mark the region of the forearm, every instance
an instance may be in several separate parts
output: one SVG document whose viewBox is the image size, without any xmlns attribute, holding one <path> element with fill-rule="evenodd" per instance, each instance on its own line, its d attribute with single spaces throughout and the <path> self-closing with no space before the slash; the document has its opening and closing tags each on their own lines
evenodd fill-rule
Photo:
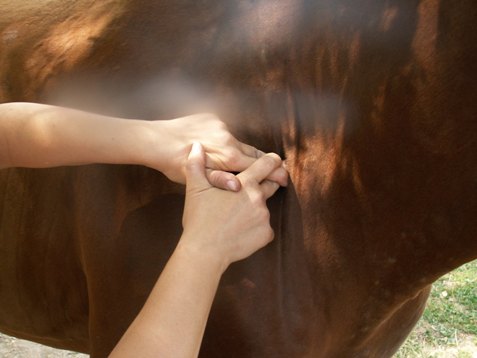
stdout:
<svg viewBox="0 0 477 358">
<path fill-rule="evenodd" d="M 97 163 L 143 165 L 162 172 L 172 181 L 185 184 L 185 164 L 187 155 L 193 142 L 201 142 L 206 149 L 207 155 L 208 179 L 212 185 L 223 189 L 235 191 L 240 190 L 240 182 L 232 172 L 242 172 L 262 155 L 260 151 L 235 139 L 227 130 L 224 124 L 212 114 L 198 114 L 165 121 L 150 121 L 114 118 L 55 106 L 30 103 L 0 103 L 0 169 L 10 167 L 24 167 L 39 168 Z M 288 175 L 283 167 L 270 174 L 268 179 L 286 186 Z"/>
<path fill-rule="evenodd" d="M 86 112 L 52 106 L 28 103 L 9 103 L 0 105 L 0 167 L 31 167 L 36 168 L 94 163 L 127 164 L 143 164 L 142 156 L 147 152 L 147 143 L 157 143 L 156 134 L 150 130 L 150 122 L 138 120 L 128 120 L 102 116 Z"/>
<path fill-rule="evenodd" d="M 150 357 L 167 357 L 182 358 L 197 357 L 211 305 L 214 298 L 221 275 L 224 269 L 220 262 L 179 245 L 167 264 L 143 308 L 113 351 L 110 357 L 129 357 L 133 356 Z"/>
</svg>

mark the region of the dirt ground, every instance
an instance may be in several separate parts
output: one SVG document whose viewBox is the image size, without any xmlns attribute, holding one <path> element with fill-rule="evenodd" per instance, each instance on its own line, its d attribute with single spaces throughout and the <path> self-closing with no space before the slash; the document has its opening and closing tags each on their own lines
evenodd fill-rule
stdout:
<svg viewBox="0 0 477 358">
<path fill-rule="evenodd" d="M 31 342 L 14 338 L 6 335 L 0 334 L 0 357 L 5 358 L 77 358 L 86 358 L 90 356 L 78 353 L 55 349 Z"/>
</svg>

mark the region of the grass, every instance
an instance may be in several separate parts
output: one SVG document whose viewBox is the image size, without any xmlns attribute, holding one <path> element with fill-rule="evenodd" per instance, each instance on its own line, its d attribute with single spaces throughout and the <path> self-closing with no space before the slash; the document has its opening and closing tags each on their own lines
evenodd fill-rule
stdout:
<svg viewBox="0 0 477 358">
<path fill-rule="evenodd" d="M 477 358 L 477 260 L 461 267 L 438 280 L 434 285 L 427 307 L 422 318 L 408 339 L 394 358 Z"/>
</svg>

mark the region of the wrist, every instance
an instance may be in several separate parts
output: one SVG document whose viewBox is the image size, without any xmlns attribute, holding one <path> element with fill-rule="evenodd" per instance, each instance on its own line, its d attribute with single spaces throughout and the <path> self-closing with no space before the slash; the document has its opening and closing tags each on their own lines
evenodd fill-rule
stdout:
<svg viewBox="0 0 477 358">
<path fill-rule="evenodd" d="M 178 172 L 178 168 L 183 168 L 185 163 L 180 162 L 186 155 L 177 150 L 177 134 L 170 125 L 171 120 L 158 120 L 156 121 L 141 121 L 140 130 L 142 133 L 140 141 L 141 143 L 140 149 L 137 153 L 137 164 L 143 165 L 152 168 L 161 172 L 174 181 L 183 183 L 185 174 Z"/>
<path fill-rule="evenodd" d="M 127 120 L 131 126 L 130 131 L 136 139 L 137 143 L 133 155 L 133 164 L 142 165 L 164 172 L 167 168 L 167 152 L 163 149 L 168 147 L 165 139 L 167 136 L 163 134 L 162 123 L 159 121 L 154 122 L 145 120 Z"/>
<path fill-rule="evenodd" d="M 198 241 L 198 238 L 189 238 L 182 236 L 176 248 L 175 253 L 185 258 L 189 262 L 199 269 L 209 273 L 209 274 L 221 276 L 226 270 L 230 264 L 224 256 L 219 254 L 217 250 L 205 248 L 193 243 L 194 241 Z"/>
</svg>

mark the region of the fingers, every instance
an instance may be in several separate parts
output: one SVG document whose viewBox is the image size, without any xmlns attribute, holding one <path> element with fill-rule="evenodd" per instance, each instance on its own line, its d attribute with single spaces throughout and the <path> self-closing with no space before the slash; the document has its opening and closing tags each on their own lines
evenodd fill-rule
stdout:
<svg viewBox="0 0 477 358">
<path fill-rule="evenodd" d="M 214 169 L 230 171 L 231 172 L 241 172 L 246 169 L 258 159 L 256 157 L 252 157 L 245 154 L 239 149 L 234 148 L 223 152 L 221 155 L 207 153 L 207 167 Z"/>
<path fill-rule="evenodd" d="M 265 198 L 265 199 L 269 199 L 278 189 L 280 186 L 277 182 L 269 180 L 264 180 L 260 186 L 260 188 Z"/>
<path fill-rule="evenodd" d="M 239 142 L 239 143 L 241 150 L 246 156 L 257 159 L 264 155 L 266 154 L 252 146 L 248 145 L 244 143 Z"/>
<path fill-rule="evenodd" d="M 186 167 L 186 184 L 188 189 L 201 190 L 210 187 L 210 185 L 207 179 L 205 171 L 205 156 L 203 148 L 201 144 L 197 142 L 194 142 L 188 157 Z"/>
<path fill-rule="evenodd" d="M 214 148 L 212 151 L 206 150 L 206 164 L 209 168 L 229 171 L 234 172 L 241 172 L 246 169 L 260 157 L 264 155 L 265 153 L 249 145 L 236 141 L 235 143 L 227 148 Z"/>
<path fill-rule="evenodd" d="M 272 172 L 267 178 L 268 180 L 276 182 L 281 186 L 286 187 L 288 184 L 288 178 L 289 176 L 287 170 L 282 166 Z"/>
<path fill-rule="evenodd" d="M 247 157 L 242 160 L 243 163 L 247 162 L 248 165 L 240 170 L 243 170 L 247 168 L 254 162 L 259 158 L 265 155 L 266 153 L 251 146 L 244 143 L 239 142 L 242 153 Z M 287 186 L 288 182 L 288 173 L 286 169 L 282 166 L 271 173 L 267 179 L 271 180 L 276 182 L 282 186 Z"/>
<path fill-rule="evenodd" d="M 225 190 L 236 192 L 240 191 L 241 187 L 240 181 L 234 174 L 226 172 L 208 169 L 207 168 L 206 175 L 209 183 L 215 187 Z M 277 191 L 281 184 L 276 180 L 269 179 L 265 179 L 260 186 L 260 189 L 264 195 L 265 199 L 269 198 Z M 273 177 L 273 172 L 270 176 L 270 178 Z M 282 174 L 278 174 L 279 177 L 282 177 Z M 275 172 L 281 169 L 279 167 Z"/>
<path fill-rule="evenodd" d="M 231 173 L 217 170 L 207 169 L 206 174 L 208 180 L 210 184 L 218 188 L 231 191 L 236 192 L 240 191 L 241 187 L 241 183 L 235 175 Z"/>
<path fill-rule="evenodd" d="M 281 158 L 275 153 L 270 153 L 261 157 L 251 164 L 248 168 L 238 175 L 238 176 L 242 182 L 252 181 L 260 183 L 264 180 L 273 172 L 281 166 L 282 164 Z"/>
</svg>

